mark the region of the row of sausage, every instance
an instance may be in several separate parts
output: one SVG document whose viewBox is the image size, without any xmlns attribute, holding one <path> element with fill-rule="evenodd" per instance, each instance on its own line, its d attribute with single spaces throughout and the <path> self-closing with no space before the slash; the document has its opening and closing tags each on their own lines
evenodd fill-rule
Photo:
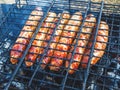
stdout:
<svg viewBox="0 0 120 90">
<path fill-rule="evenodd" d="M 40 66 L 44 69 L 49 63 L 49 69 L 54 71 L 58 71 L 63 65 L 67 68 L 70 68 L 68 72 L 71 74 L 73 74 L 79 67 L 81 62 L 81 66 L 84 68 L 86 68 L 88 63 L 88 60 L 90 60 L 91 65 L 97 63 L 103 55 L 108 41 L 108 33 L 109 28 L 106 22 L 102 21 L 100 22 L 99 29 L 97 34 L 93 52 L 92 51 L 93 57 L 90 58 L 92 43 L 95 36 L 94 36 L 96 24 L 96 19 L 93 14 L 90 14 L 85 17 L 84 23 L 82 23 L 83 19 L 82 14 L 81 12 L 76 12 L 72 15 L 68 12 L 64 12 L 61 14 L 57 14 L 53 12 L 49 12 L 42 25 L 33 42 L 25 59 L 25 63 L 28 67 L 32 66 L 35 62 L 37 58 L 41 58 L 39 54 L 43 54 L 44 52 L 44 48 L 41 47 L 47 47 L 48 43 L 49 42 L 45 42 L 50 40 L 50 37 L 52 40 L 53 41 L 49 44 L 49 48 L 47 51 L 45 56 L 41 62 L 43 63 Z M 23 54 L 24 51 L 29 43 L 31 38 L 34 33 L 39 22 L 44 14 L 43 15 L 42 9 L 38 8 L 34 9 L 26 22 L 26 24 L 21 31 L 18 38 L 17 39 L 11 50 L 10 55 L 10 61 L 13 65 L 14 64 L 18 63 L 18 58 L 21 58 Z M 53 37 L 51 37 L 55 28 L 56 28 L 56 30 Z M 83 26 L 80 32 L 80 29 L 81 25 L 83 25 Z M 57 25 L 59 19 L 60 21 L 59 25 Z M 75 50 L 75 48 L 74 48 L 75 44 L 77 45 Z M 74 56 L 73 54 L 74 51 Z M 61 15 L 61 19 L 60 17 Z"/>
</svg>

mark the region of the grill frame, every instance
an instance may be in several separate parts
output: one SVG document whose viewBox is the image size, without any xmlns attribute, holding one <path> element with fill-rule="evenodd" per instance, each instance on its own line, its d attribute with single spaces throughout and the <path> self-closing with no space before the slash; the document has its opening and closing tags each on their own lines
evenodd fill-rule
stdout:
<svg viewBox="0 0 120 90">
<path fill-rule="evenodd" d="M 45 16 L 46 18 L 48 12 L 51 11 L 52 5 L 53 7 L 56 3 L 65 5 L 68 9 L 68 10 L 72 8 L 71 6 L 74 4 L 76 5 L 75 1 L 67 0 L 69 1 L 61 1 L 59 2 L 55 0 L 54 0 L 47 1 L 51 3 L 47 10 L 46 10 L 42 20 L 40 22 L 29 44 L 24 52 L 24 54 L 22 58 L 20 59 L 18 64 L 16 65 L 12 65 L 6 61 L 6 64 L 8 64 L 8 66 L 13 68 L 16 67 L 16 69 L 9 75 L 11 75 L 12 75 L 9 81 L 4 89 L 7 90 L 11 87 L 10 86 L 14 79 L 18 77 L 24 79 L 24 78 L 28 78 L 29 82 L 25 84 L 28 84 L 27 88 L 32 89 L 33 81 L 41 82 L 39 83 L 41 84 L 37 86 L 41 86 L 45 83 L 49 83 L 45 86 L 50 85 L 50 89 L 55 87 L 55 85 L 57 89 L 59 87 L 60 90 L 68 89 L 75 90 L 79 90 L 80 88 L 75 88 L 75 84 L 78 82 L 76 81 L 80 82 L 81 86 L 80 84 L 81 89 L 84 90 L 86 89 L 88 82 L 89 81 L 87 81 L 90 75 L 88 74 L 95 74 L 92 76 L 96 76 L 95 73 L 92 73 L 88 71 L 91 70 L 90 65 L 90 59 L 89 57 L 89 61 L 87 69 L 83 70 L 85 69 L 80 68 L 75 75 L 69 75 L 67 71 L 66 74 L 63 70 L 63 72 L 55 72 L 43 70 L 39 70 L 38 72 L 39 66 L 40 63 L 41 65 L 41 62 L 37 63 L 37 66 L 35 66 L 36 69 L 33 68 L 35 67 L 30 68 L 26 68 L 23 64 L 24 59 L 27 54 L 29 49 L 32 44 L 33 40 L 34 40 L 37 33 L 38 33 L 40 26 L 41 28 L 42 23 L 45 19 Z M 94 11 L 90 9 L 97 9 L 95 13 L 93 14 L 99 13 L 99 14 L 95 16 L 99 16 L 97 19 L 97 26 L 95 36 L 96 37 L 98 31 L 98 27 L 100 23 L 101 17 L 104 21 L 104 17 L 106 17 L 105 20 L 110 26 L 109 20 L 107 19 L 110 19 L 109 16 L 110 15 L 109 8 L 107 12 L 104 11 L 107 6 L 109 7 L 107 8 L 114 6 L 115 8 L 118 6 L 119 8 L 119 5 L 115 5 L 104 4 L 103 2 L 99 3 L 94 3 L 90 1 L 87 2 L 85 1 L 76 0 L 76 2 L 80 3 L 84 3 L 86 6 L 80 4 L 80 6 L 83 6 L 87 8 L 86 12 L 85 10 L 84 12 L 85 8 L 82 12 L 84 13 L 83 22 L 84 23 L 87 13 Z M 10 22 L 9 19 L 9 15 L 16 14 L 15 9 L 17 5 L 18 9 L 21 9 L 23 4 L 18 0 L 10 9 L 10 11 L 5 16 L 0 24 L 1 27 L 5 26 L 5 25 L 7 21 Z M 109 35 L 109 39 L 108 46 L 105 52 L 108 53 L 107 57 L 109 60 L 109 52 L 111 52 L 110 49 L 110 45 L 112 46 L 111 42 L 113 32 L 115 33 L 117 33 L 113 31 L 114 29 L 114 21 L 116 21 L 114 17 L 116 17 L 115 13 L 112 9 L 113 12 L 112 13 L 111 11 L 112 17 L 110 16 L 113 20 L 110 20 L 110 22 L 112 21 L 112 25 L 110 29 L 111 30 Z M 35 73 L 41 74 L 47 76 L 45 75 L 47 75 L 49 79 L 47 80 L 52 79 L 59 78 L 59 77 L 63 79 L 60 81 L 58 79 L 58 82 L 61 82 L 60 84 L 54 83 L 54 80 L 50 82 L 46 81 L 46 78 L 45 76 L 44 79 L 41 78 L 41 80 L 36 80 L 36 78 L 34 78 L 37 74 Z M 32 75 L 31 80 L 30 77 L 23 76 L 18 74 L 20 68 L 26 69 L 24 70 L 32 73 L 33 72 L 34 72 Z M 106 66 L 100 66 L 103 64 L 97 64 L 93 66 L 96 66 L 97 68 L 101 68 L 105 69 L 106 74 L 108 69 Z M 44 57 L 46 53 L 49 48 L 49 47 L 46 47 L 44 52 L 45 53 L 40 56 L 42 56 L 40 60 L 41 61 Z M 71 80 L 71 82 L 74 81 L 73 85 L 72 87 L 65 84 L 69 81 L 66 80 Z M 52 41 L 52 39 L 54 35 L 55 31 L 58 28 L 55 28 L 51 38 L 50 39 L 49 43 L 48 41 L 48 46 Z M 83 75 L 80 73 L 83 73 L 84 80 L 82 81 L 78 79 L 79 78 L 83 78 L 82 77 L 78 77 L 80 74 Z M 96 41 L 94 37 L 93 43 L 94 42 L 92 46 L 92 51 L 93 53 L 95 43 Z M 104 84 L 101 84 L 102 87 L 103 85 L 103 89 L 101 90 L 106 90 L 105 87 L 110 87 Z M 6 42 L 3 40 L 0 40 L 0 46 L 4 46 L 1 44 L 3 44 Z M 77 42 L 75 45 L 74 52 L 73 50 L 72 55 L 73 57 L 75 53 L 75 49 L 77 46 Z M 83 26 L 83 23 L 81 27 L 80 28 L 80 32 L 79 30 L 78 37 L 80 34 L 81 30 Z M 115 52 L 118 56 L 119 52 L 120 54 L 119 49 Z M 29 0 L 27 0 L 27 3 L 23 5 L 29 5 Z M 59 25 L 61 18 L 60 16 L 59 22 L 58 20 L 57 26 Z M 99 75 L 102 77 L 107 77 L 107 75 Z M 42 87 L 36 87 L 36 89 L 34 90 L 40 90 L 38 89 Z M 6 76 L 5 74 L 10 74 L 9 73 L 0 72 L 1 73 L 5 73 L 3 74 Z M 36 1 L 37 3 L 43 1 L 39 1 L 33 0 L 34 2 Z M 120 22 L 118 25 L 119 30 L 118 31 L 120 30 Z M 118 18 L 120 18 L 120 13 L 118 13 Z M 108 17 L 106 16 L 104 16 L 104 14 L 108 14 Z M 2 38 L 2 36 L 0 36 L 1 39 L 4 37 L 4 33 Z M 112 68 L 115 69 L 116 71 L 120 71 L 118 69 Z M 113 80 L 115 80 L 118 78 L 114 77 Z M 118 42 L 118 48 L 120 47 L 120 45 Z M 91 58 L 93 56 L 92 53 L 90 55 Z M 28 10 L 25 8 L 23 8 L 23 10 Z M 10 48 L 8 48 L 6 49 L 10 50 Z M 115 89 L 115 87 L 113 87 L 111 88 Z M 94 5 L 98 5 L 99 6 L 94 6 Z M 120 36 L 118 33 L 119 37 L 118 40 L 120 37 Z M 4 56 L 7 57 L 9 58 L 9 56 Z M 67 4 L 65 3 L 63 2 L 67 2 Z M 70 68 L 66 69 L 69 70 Z M 98 89 L 93 88 L 96 90 Z M 65 10 L 63 9 L 62 9 L 63 11 Z M 23 13 L 24 14 L 26 15 L 27 14 Z M 22 27 L 24 25 L 23 23 Z M 114 42 L 113 45 L 115 45 Z M 73 58 L 72 56 L 71 60 Z M 106 83 L 105 80 L 104 83 Z M 94 85 L 96 84 L 94 83 L 93 83 Z M 100 8 L 100 13 L 99 11 Z M 99 76 L 98 73 L 97 75 Z M 78 78 L 73 78 L 76 77 Z M 21 80 L 20 82 L 22 83 Z M 39 6 L 38 4 L 37 6 Z M 82 9 L 81 7 L 80 9 Z M 27 20 L 26 18 L 25 20 Z M 8 27 L 7 29 L 9 29 Z M 12 44 L 14 44 L 13 42 Z M 109 78 L 111 78 L 110 76 Z M 92 84 L 91 82 L 90 84 Z M 119 88 L 116 89 L 119 89 L 120 87 Z M 66 8 L 65 9 L 66 11 Z M 19 23 L 18 24 L 19 26 Z M 15 39 L 14 40 L 15 42 Z M 23 66 L 25 67 L 22 67 Z M 24 83 L 24 80 L 23 81 Z M 82 83 L 84 84 L 81 84 Z"/>
</svg>

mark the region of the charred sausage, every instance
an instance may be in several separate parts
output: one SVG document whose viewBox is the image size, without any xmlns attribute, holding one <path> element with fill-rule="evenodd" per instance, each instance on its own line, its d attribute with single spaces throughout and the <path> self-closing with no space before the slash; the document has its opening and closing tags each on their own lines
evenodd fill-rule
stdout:
<svg viewBox="0 0 120 90">
<path fill-rule="evenodd" d="M 58 41 L 59 41 L 60 36 L 65 25 L 66 24 L 68 23 L 68 18 L 69 20 L 70 16 L 68 12 L 64 12 L 62 15 L 62 18 L 58 27 L 57 26 L 57 30 L 55 32 L 55 36 L 54 36 L 52 41 L 53 41 L 50 45 L 50 51 L 49 49 L 46 56 L 42 61 L 43 64 L 41 64 L 41 68 L 42 66 L 43 70 L 50 61 L 52 59 L 50 58 L 53 54 L 53 48 L 54 50 L 56 46 Z M 45 44 L 44 46 L 46 46 Z M 55 26 L 54 25 L 54 27 L 55 27 Z M 49 38 L 48 37 L 48 39 L 49 39 Z M 53 42 L 54 42 L 54 43 L 53 44 Z"/>
<path fill-rule="evenodd" d="M 54 50 L 54 54 L 52 55 L 56 58 L 52 58 L 51 62 L 50 65 L 51 63 L 50 70 L 58 71 L 60 69 L 60 65 L 61 67 L 63 63 L 63 60 L 59 58 L 64 58 L 62 59 L 66 58 L 67 54 L 67 52 L 69 48 L 73 41 L 73 39 L 76 35 L 76 34 L 79 29 L 80 24 L 81 26 L 82 20 L 81 22 L 82 18 L 82 14 L 80 12 L 76 12 L 71 18 L 72 19 L 68 21 L 68 25 L 66 25 L 64 29 L 60 38 L 59 42 L 56 47 L 57 50 Z M 59 44 L 62 43 L 64 44 Z M 60 51 L 61 50 L 63 51 Z"/>
<path fill-rule="evenodd" d="M 96 22 L 96 17 L 95 19 L 94 15 L 90 14 L 85 18 L 85 21 L 83 25 L 84 25 L 80 34 L 79 38 L 75 52 L 75 53 L 71 62 L 71 65 L 70 62 L 71 61 L 66 61 L 65 66 L 67 69 L 69 65 L 70 64 L 70 69 L 69 72 L 68 70 L 69 74 L 73 74 L 75 71 L 76 70 L 78 69 L 82 56 L 82 55 L 84 52 L 86 46 L 88 42 L 88 38 L 89 39 L 91 34 Z M 70 59 L 72 55 L 72 53 L 69 53 L 67 58 L 69 59 L 67 60 L 71 60 Z M 74 48 L 72 45 L 71 52 L 72 52 Z M 74 42 L 75 44 L 76 42 L 76 38 Z"/>
<path fill-rule="evenodd" d="M 104 51 L 106 47 L 108 40 L 108 33 L 109 27 L 106 22 L 102 21 L 101 20 L 101 24 L 100 22 L 98 33 L 96 38 L 96 42 L 94 47 L 93 56 L 90 61 L 91 65 L 93 65 L 97 63 L 103 55 L 104 53 Z M 84 55 L 81 61 L 81 64 L 83 68 L 86 68 L 87 66 L 90 54 L 90 49 L 92 45 L 92 41 L 91 40 L 88 44 L 88 49 L 87 47 L 84 53 L 87 55 Z M 91 39 L 93 40 L 94 36 L 94 34 Z"/>
<path fill-rule="evenodd" d="M 18 58 L 21 58 L 24 50 L 26 49 L 26 46 L 29 42 L 38 24 L 40 19 L 41 19 L 41 18 L 43 14 L 42 10 L 40 9 L 42 8 L 36 8 L 36 9 L 32 11 L 31 15 L 29 17 L 27 22 L 26 20 L 26 24 L 23 28 L 20 34 L 19 35 L 19 36 L 16 41 L 11 50 L 10 54 L 11 58 L 10 56 L 10 61 L 12 64 L 16 64 L 18 62 Z"/>
<path fill-rule="evenodd" d="M 56 14 L 52 12 L 49 12 L 42 26 L 39 30 L 38 34 L 36 35 L 35 39 L 32 44 L 32 46 L 31 46 L 27 55 L 25 59 L 25 62 L 26 66 L 30 67 L 31 66 L 32 66 L 36 59 L 41 50 L 41 48 L 39 47 L 41 47 L 43 43 L 43 39 L 44 41 L 47 34 L 45 33 L 47 33 L 49 28 L 47 27 L 50 27 L 52 23 L 50 22 L 53 22 L 56 16 Z"/>
</svg>

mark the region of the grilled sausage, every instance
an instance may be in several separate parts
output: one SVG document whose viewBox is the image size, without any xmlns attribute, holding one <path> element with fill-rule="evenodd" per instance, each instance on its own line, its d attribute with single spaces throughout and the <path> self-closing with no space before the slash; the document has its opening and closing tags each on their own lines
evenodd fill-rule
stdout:
<svg viewBox="0 0 120 90">
<path fill-rule="evenodd" d="M 93 56 L 90 61 L 91 65 L 93 65 L 97 63 L 103 55 L 104 53 L 104 51 L 106 47 L 108 40 L 108 32 L 109 28 L 107 24 L 105 23 L 107 22 L 101 21 L 101 24 L 100 22 L 98 33 L 96 38 L 96 42 L 94 47 Z M 86 69 L 89 58 L 90 54 L 90 49 L 92 45 L 92 41 L 91 40 L 88 44 L 88 48 L 86 49 L 84 53 L 87 55 L 83 56 L 82 61 L 81 59 L 81 64 L 84 69 L 85 67 Z M 94 36 L 94 34 L 91 39 L 93 40 Z"/>
<path fill-rule="evenodd" d="M 68 12 L 64 12 L 62 15 L 62 18 L 58 27 L 57 26 L 57 30 L 55 32 L 55 36 L 54 36 L 52 41 L 56 43 L 51 43 L 50 46 L 50 51 L 49 49 L 46 56 L 42 61 L 43 64 L 41 64 L 41 67 L 44 69 L 48 63 L 49 63 L 51 58 L 50 58 L 53 54 L 53 48 L 54 50 L 56 46 L 58 41 L 59 41 L 60 36 L 65 25 L 66 24 L 68 23 L 68 18 L 69 20 L 70 16 Z M 45 44 L 44 46 L 46 46 Z M 49 38 L 48 37 L 48 39 L 49 39 Z"/>
<path fill-rule="evenodd" d="M 48 35 L 47 35 L 45 40 L 47 41 L 44 42 L 42 46 L 45 47 L 41 50 L 40 54 L 42 54 L 44 52 L 44 48 L 47 47 L 48 43 L 49 42 L 45 42 L 48 41 L 49 41 L 54 29 L 56 26 L 56 24 L 54 22 L 51 26 L 51 28 L 49 28 L 48 33 Z M 47 61 L 48 63 L 50 59 L 49 58 L 45 56 L 44 59 L 43 59 L 41 64 L 40 65 L 43 70 L 46 66 L 47 63 L 48 65 Z M 58 18 L 57 18 L 55 22 L 57 22 Z M 47 51 L 47 55 L 48 53 L 50 51 Z M 40 55 L 39 58 L 40 60 Z"/>
<path fill-rule="evenodd" d="M 12 48 L 11 52 L 10 53 L 11 58 L 10 56 L 10 61 L 12 64 L 16 64 L 18 62 L 18 58 L 21 58 L 24 50 L 26 49 L 26 46 L 29 42 L 38 24 L 40 19 L 41 19 L 41 18 L 43 14 L 43 11 L 42 13 L 41 8 L 36 8 L 36 9 L 32 11 L 31 15 L 29 17 L 27 22 L 26 20 L 26 26 L 24 26 L 20 34 L 19 35 L 19 36 L 16 41 Z"/>
<path fill-rule="evenodd" d="M 80 34 L 77 46 L 75 52 L 73 59 L 71 63 L 71 65 L 70 62 L 71 61 L 66 61 L 65 66 L 67 69 L 69 65 L 70 63 L 70 70 L 69 71 L 68 70 L 69 74 L 73 74 L 75 71 L 76 70 L 78 69 L 82 56 L 82 55 L 84 52 L 86 46 L 88 42 L 88 40 L 90 37 L 92 31 L 94 27 L 96 22 L 96 17 L 95 19 L 94 15 L 90 14 L 86 17 L 84 24 L 84 25 Z M 72 55 L 72 53 L 69 53 L 68 56 L 68 60 L 70 60 L 70 59 Z M 74 48 L 72 45 L 71 52 L 72 52 Z M 73 43 L 76 43 L 76 39 L 75 42 Z"/>
<path fill-rule="evenodd" d="M 66 50 L 67 52 L 70 46 L 71 43 L 72 45 L 73 39 L 74 38 L 76 34 L 79 29 L 79 25 L 80 27 L 82 20 L 81 22 L 82 18 L 82 14 L 80 12 L 76 12 L 75 15 L 74 15 L 70 18 L 72 19 L 68 21 L 68 24 L 70 25 L 66 25 L 63 32 L 62 33 L 62 37 L 61 35 L 59 42 L 61 42 L 58 44 L 57 43 L 56 49 L 58 50 L 55 50 L 53 56 L 56 58 L 52 58 L 51 63 L 50 70 L 58 71 L 60 69 L 60 65 L 61 67 L 63 63 L 63 60 L 59 58 L 66 58 L 67 54 Z M 60 44 L 60 43 L 63 43 L 64 44 Z M 60 51 L 61 50 L 63 51 Z"/>
<path fill-rule="evenodd" d="M 32 44 L 32 45 L 29 50 L 29 52 L 26 57 L 25 60 L 26 67 L 27 65 L 28 67 L 32 66 L 36 59 L 41 49 L 40 46 L 41 48 L 44 38 L 45 40 L 46 34 L 48 31 L 48 27 L 50 27 L 52 23 L 50 22 L 54 21 L 54 20 L 56 16 L 56 14 L 52 12 L 49 12 L 42 26 L 44 26 L 40 28 L 38 33 L 35 38 L 35 39 Z"/>
</svg>

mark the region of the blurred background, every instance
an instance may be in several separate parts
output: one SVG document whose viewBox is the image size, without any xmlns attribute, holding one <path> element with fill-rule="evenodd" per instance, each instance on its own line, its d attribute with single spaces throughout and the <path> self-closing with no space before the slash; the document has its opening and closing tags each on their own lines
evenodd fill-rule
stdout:
<svg viewBox="0 0 120 90">
<path fill-rule="evenodd" d="M 0 20 L 2 17 L 4 15 L 3 12 L 6 12 L 7 14 L 8 8 L 9 6 L 11 6 L 11 4 L 15 3 L 16 0 L 0 0 Z M 107 3 L 107 4 L 120 4 L 120 0 L 90 0 L 94 2 L 101 2 L 101 1 L 104 1 L 105 3 Z M 83 1 L 88 1 L 88 0 L 83 0 Z M 25 1 L 25 0 L 22 0 L 22 1 Z M 24 3 L 24 2 L 21 2 Z M 81 1 L 82 1 L 82 0 Z M 6 7 L 7 6 L 7 7 Z"/>
<path fill-rule="evenodd" d="M 120 0 L 104 0 L 106 2 L 104 3 L 115 4 L 120 4 Z M 0 3 L 9 3 L 10 4 L 15 2 L 15 0 L 0 0 Z M 98 2 L 103 1 L 101 0 L 92 0 L 90 1 Z M 84 0 L 84 1 L 85 1 L 86 0 Z"/>
<path fill-rule="evenodd" d="M 0 3 L 7 3 L 11 4 L 15 2 L 15 0 L 0 0 Z"/>
<path fill-rule="evenodd" d="M 104 0 L 105 3 L 114 4 L 120 4 L 120 0 Z M 99 2 L 103 0 L 101 0 L 92 0 L 90 1 Z"/>
</svg>

